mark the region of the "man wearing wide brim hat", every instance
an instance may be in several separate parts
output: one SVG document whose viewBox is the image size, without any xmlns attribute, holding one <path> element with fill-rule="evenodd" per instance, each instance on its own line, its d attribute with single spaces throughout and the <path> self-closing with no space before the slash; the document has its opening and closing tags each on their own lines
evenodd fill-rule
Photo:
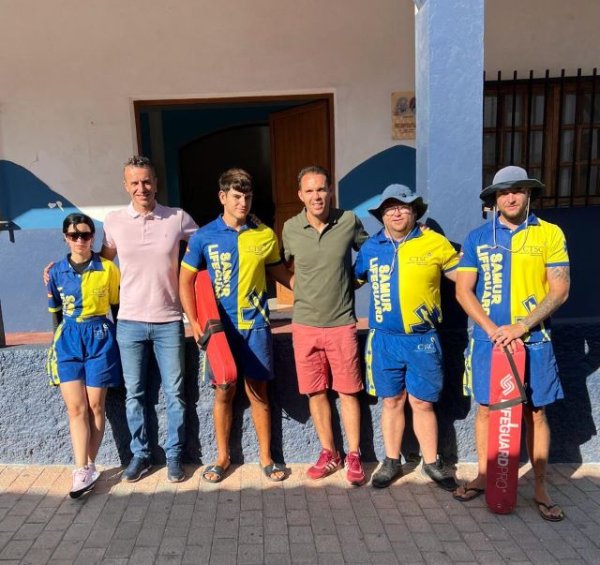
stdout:
<svg viewBox="0 0 600 565">
<path fill-rule="evenodd" d="M 355 265 L 355 276 L 359 283 L 370 283 L 369 334 L 366 351 L 366 389 L 369 394 L 383 398 L 381 425 L 386 457 L 372 477 L 372 486 L 379 488 L 386 487 L 402 474 L 400 450 L 404 428 L 404 407 L 407 397 L 413 412 L 413 425 L 422 453 L 422 472 L 444 489 L 451 491 L 457 487 L 455 480 L 444 468 L 437 454 L 437 422 L 433 405 L 439 398 L 443 384 L 442 356 L 436 328 L 441 319 L 440 288 L 440 274 L 454 280 L 459 259 L 457 253 L 446 238 L 430 230 L 422 231 L 417 222 L 427 211 L 427 204 L 405 185 L 394 184 L 387 187 L 380 196 L 378 206 L 368 211 L 383 224 L 383 229 L 366 241 L 359 251 Z"/>
<path fill-rule="evenodd" d="M 495 196 L 497 192 L 504 190 L 515 188 L 529 189 L 529 195 L 531 200 L 537 199 L 541 194 L 545 186 L 538 179 L 529 178 L 525 169 L 515 166 L 507 166 L 497 172 L 493 179 L 493 183 L 481 191 L 480 196 L 485 205 L 489 208 L 495 207 Z"/>
<path fill-rule="evenodd" d="M 407 186 L 399 184 L 390 184 L 383 192 L 379 198 L 378 206 L 368 210 L 376 219 L 383 223 L 381 216 L 381 210 L 384 204 L 389 200 L 411 205 L 414 209 L 416 216 L 416 222 L 426 213 L 428 206 L 423 200 L 422 196 L 419 196 Z"/>
<path fill-rule="evenodd" d="M 530 455 L 535 477 L 534 500 L 541 518 L 551 521 L 561 521 L 565 514 L 552 501 L 546 487 L 545 475 L 550 443 L 550 434 L 544 407 L 564 397 L 557 371 L 551 340 L 550 317 L 568 297 L 570 283 L 569 262 L 564 234 L 559 227 L 539 219 L 529 210 L 531 199 L 537 197 L 545 186 L 540 181 L 529 178 L 525 170 L 513 165 L 497 171 L 492 184 L 481 192 L 480 198 L 494 210 L 492 219 L 469 234 L 464 242 L 456 283 L 457 300 L 475 324 L 466 356 L 465 387 L 479 404 L 475 424 L 478 459 L 478 476 L 455 491 L 454 497 L 464 503 L 483 493 L 486 481 L 487 461 L 487 430 L 489 411 L 489 380 L 493 346 L 512 348 L 514 344 L 524 344 L 527 357 L 525 384 L 528 402 L 523 405 Z"/>
</svg>

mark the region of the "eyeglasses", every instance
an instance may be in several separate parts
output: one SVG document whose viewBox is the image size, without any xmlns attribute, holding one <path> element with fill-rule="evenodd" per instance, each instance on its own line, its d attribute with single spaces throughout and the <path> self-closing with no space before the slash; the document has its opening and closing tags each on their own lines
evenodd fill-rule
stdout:
<svg viewBox="0 0 600 565">
<path fill-rule="evenodd" d="M 65 233 L 65 235 L 69 240 L 74 241 L 78 241 L 76 240 L 81 239 L 84 241 L 90 241 L 94 236 L 95 235 L 91 232 L 80 232 L 74 231 L 76 232 L 69 232 Z"/>
<path fill-rule="evenodd" d="M 411 212 L 412 212 L 412 207 L 409 205 L 398 205 L 394 206 L 388 207 L 383 210 L 383 214 L 386 215 L 391 215 L 397 212 L 397 213 L 402 214 L 407 214 Z"/>
</svg>

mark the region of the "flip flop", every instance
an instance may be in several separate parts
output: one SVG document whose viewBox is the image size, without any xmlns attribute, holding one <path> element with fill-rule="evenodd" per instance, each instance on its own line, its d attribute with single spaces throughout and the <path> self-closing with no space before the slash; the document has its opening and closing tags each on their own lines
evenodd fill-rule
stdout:
<svg viewBox="0 0 600 565">
<path fill-rule="evenodd" d="M 272 463 L 261 468 L 263 473 L 270 481 L 278 482 L 283 481 L 287 477 L 286 473 L 286 469 L 284 465 L 281 465 L 277 463 Z M 280 471 L 284 475 L 280 477 L 275 476 L 275 473 L 279 473 Z"/>
<path fill-rule="evenodd" d="M 550 511 L 558 506 L 558 504 L 551 504 L 549 505 L 535 499 L 534 498 L 534 502 L 537 506 L 538 512 L 543 519 L 547 521 L 553 522 L 557 522 L 562 521 L 565 517 L 564 513 L 561 509 L 559 515 L 554 515 L 550 514 Z"/>
<path fill-rule="evenodd" d="M 453 498 L 463 503 L 465 502 L 469 502 L 485 493 L 485 489 L 474 487 L 469 487 L 465 484 L 461 485 L 464 490 L 463 496 L 456 494 L 456 490 L 453 494 Z M 469 496 L 468 493 L 474 493 Z"/>
<path fill-rule="evenodd" d="M 202 479 L 210 483 L 218 483 L 223 479 L 226 472 L 229 467 L 225 468 L 219 465 L 214 464 L 212 465 L 208 465 L 204 470 L 202 474 Z M 209 474 L 215 475 L 215 478 L 209 478 Z"/>
</svg>

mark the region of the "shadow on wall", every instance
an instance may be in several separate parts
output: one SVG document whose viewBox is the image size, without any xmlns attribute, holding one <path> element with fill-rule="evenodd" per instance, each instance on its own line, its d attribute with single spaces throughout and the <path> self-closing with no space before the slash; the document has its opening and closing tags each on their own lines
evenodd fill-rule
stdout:
<svg viewBox="0 0 600 565">
<path fill-rule="evenodd" d="M 571 285 L 569 298 L 553 317 L 554 319 L 565 318 L 583 318 L 600 317 L 600 300 L 598 300 L 598 281 L 600 277 L 600 261 L 592 259 L 597 245 L 600 240 L 600 206 L 591 206 L 586 208 L 550 208 L 533 211 L 542 219 L 558 225 L 563 231 L 567 241 L 570 263 Z"/>
<path fill-rule="evenodd" d="M 550 462 L 566 459 L 575 462 L 584 462 L 584 457 L 580 448 L 597 434 L 597 425 L 593 416 L 593 404 L 598 404 L 600 395 L 597 384 L 600 365 L 600 330 L 597 323 L 572 324 L 568 323 L 560 323 L 553 327 L 552 336 L 561 382 L 563 386 L 565 398 L 550 406 L 547 411 L 547 415 L 551 430 L 560 429 L 561 433 L 552 439 L 550 457 Z"/>
<path fill-rule="evenodd" d="M 26 168 L 13 162 L 5 160 L 0 160 L 0 214 L 2 219 L 12 221 L 12 229 L 37 229 L 60 228 L 65 215 L 76 210 L 71 202 L 62 195 L 56 192 Z"/>
</svg>

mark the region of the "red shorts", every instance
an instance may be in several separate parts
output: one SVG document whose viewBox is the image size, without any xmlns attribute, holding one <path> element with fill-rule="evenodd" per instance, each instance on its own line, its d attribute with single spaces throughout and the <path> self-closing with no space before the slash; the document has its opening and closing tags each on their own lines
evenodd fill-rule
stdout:
<svg viewBox="0 0 600 565">
<path fill-rule="evenodd" d="M 293 323 L 292 330 L 294 354 L 300 394 L 310 394 L 320 392 L 329 388 L 329 374 L 331 368 L 331 388 L 339 393 L 350 394 L 357 393 L 363 389 L 363 383 L 361 374 L 356 324 L 334 327 L 316 327 Z"/>
</svg>

